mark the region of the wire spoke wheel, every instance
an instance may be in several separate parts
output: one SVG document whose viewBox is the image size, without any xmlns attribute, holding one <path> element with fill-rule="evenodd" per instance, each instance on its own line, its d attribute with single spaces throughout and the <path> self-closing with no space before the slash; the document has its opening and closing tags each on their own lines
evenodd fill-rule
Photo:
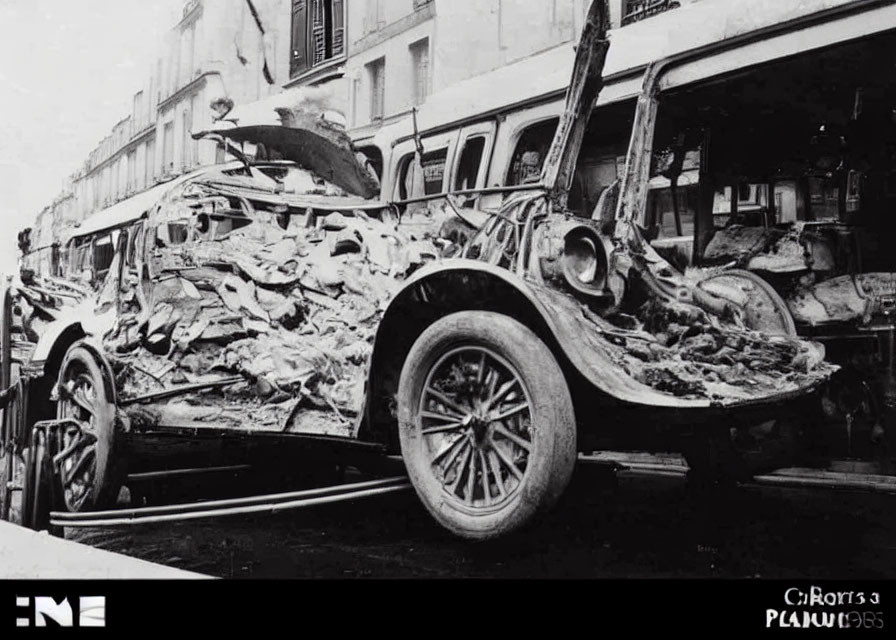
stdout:
<svg viewBox="0 0 896 640">
<path fill-rule="evenodd" d="M 62 450 L 71 452 L 59 464 L 59 480 L 63 502 L 68 511 L 76 512 L 89 510 L 101 504 L 107 504 L 117 488 L 113 482 L 111 452 L 113 443 L 115 410 L 108 393 L 102 369 L 88 350 L 76 344 L 68 353 L 60 371 L 58 384 L 59 396 L 57 407 L 57 418 L 72 420 L 75 424 L 65 426 L 62 435 Z"/>
<path fill-rule="evenodd" d="M 433 469 L 447 495 L 465 508 L 491 510 L 512 498 L 521 489 L 533 443 L 530 431 L 532 422 L 531 399 L 519 373 L 503 358 L 487 347 L 472 346 L 456 349 L 443 356 L 430 371 L 420 399 L 420 427 Z"/>
<path fill-rule="evenodd" d="M 472 539 L 491 539 L 518 529 L 552 506 L 568 484 L 576 458 L 576 427 L 570 395 L 563 372 L 549 349 L 531 330 L 506 315 L 479 311 L 453 314 L 434 322 L 417 340 L 404 362 L 399 385 L 399 435 L 404 463 L 418 496 L 437 521 L 455 534 Z"/>
</svg>

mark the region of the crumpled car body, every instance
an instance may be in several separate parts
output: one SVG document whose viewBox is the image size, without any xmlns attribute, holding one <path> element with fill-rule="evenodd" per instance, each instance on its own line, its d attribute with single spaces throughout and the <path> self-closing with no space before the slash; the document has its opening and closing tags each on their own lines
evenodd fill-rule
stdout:
<svg viewBox="0 0 896 640">
<path fill-rule="evenodd" d="M 597 391 L 616 401 L 649 409 L 716 410 L 778 402 L 811 392 L 829 373 L 822 348 L 785 337 L 767 338 L 745 328 L 729 325 L 696 306 L 651 302 L 602 314 L 601 291 L 581 292 L 582 281 L 563 269 L 583 257 L 574 251 L 583 234 L 598 243 L 599 231 L 592 222 L 547 212 L 547 196 L 538 192 L 513 200 L 463 248 L 453 244 L 438 233 L 452 212 L 438 207 L 398 223 L 386 207 L 333 211 L 345 203 L 337 196 L 296 196 L 317 199 L 314 210 L 296 206 L 287 195 L 251 191 L 251 179 L 214 172 L 178 186 L 142 220 L 121 231 L 115 258 L 101 289 L 77 301 L 62 294 L 48 310 L 56 319 L 43 327 L 41 300 L 52 299 L 53 284 L 39 279 L 19 287 L 23 305 L 31 306 L 31 325 L 38 340 L 34 360 L 45 362 L 74 324 L 99 344 L 114 373 L 118 401 L 137 425 L 210 426 L 356 437 L 373 400 L 365 391 L 384 392 L 376 382 L 401 350 L 395 342 L 395 331 L 415 332 L 405 313 L 431 305 L 440 314 L 473 306 L 500 308 L 509 290 L 526 302 L 532 322 L 543 324 L 565 362 Z M 526 201 L 530 216 L 518 241 L 505 217 L 520 209 L 516 201 Z M 441 310 L 433 292 L 441 289 L 451 298 Z M 595 270 L 605 269 L 603 254 L 594 252 Z M 418 294 L 431 286 L 428 303 Z M 391 358 L 377 357 L 377 352 L 389 351 Z"/>
<path fill-rule="evenodd" d="M 365 172 L 353 165 L 348 177 L 322 176 L 293 162 L 241 163 L 202 171 L 172 185 L 136 219 L 117 222 L 114 257 L 96 291 L 74 281 L 29 274 L 16 287 L 24 332 L 34 342 L 26 374 L 44 381 L 34 388 L 74 409 L 94 406 L 78 383 L 89 371 L 102 377 L 120 429 L 135 435 L 165 427 L 197 432 L 207 429 L 312 435 L 377 442 L 402 453 L 414 487 L 434 516 L 452 531 L 471 538 L 493 537 L 519 527 L 555 500 L 569 480 L 576 456 L 616 419 L 629 434 L 648 423 L 718 430 L 720 416 L 749 420 L 777 414 L 788 401 L 809 396 L 833 373 L 819 344 L 756 331 L 731 300 L 684 281 L 645 244 L 637 227 L 622 216 L 609 228 L 602 221 L 578 218 L 566 210 L 564 194 L 595 92 L 607 47 L 605 3 L 595 2 L 579 51 L 588 58 L 577 65 L 569 106 L 540 184 L 511 193 L 499 210 L 480 212 L 475 225 L 446 198 L 414 213 L 367 198 Z M 508 327 L 517 340 L 495 333 L 487 323 Z M 83 343 L 91 350 L 72 354 Z M 284 145 L 289 154 L 302 146 Z"/>
</svg>

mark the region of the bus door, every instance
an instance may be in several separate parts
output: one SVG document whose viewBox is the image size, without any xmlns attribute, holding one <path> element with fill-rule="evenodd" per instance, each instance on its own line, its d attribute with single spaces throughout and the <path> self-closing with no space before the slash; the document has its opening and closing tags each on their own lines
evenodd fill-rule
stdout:
<svg viewBox="0 0 896 640">
<path fill-rule="evenodd" d="M 495 121 L 489 121 L 466 126 L 460 131 L 456 154 L 450 168 L 450 191 L 462 191 L 485 188 L 489 166 L 494 148 L 497 125 Z M 466 196 L 460 198 L 459 202 L 463 207 L 478 208 L 480 196 Z"/>
</svg>

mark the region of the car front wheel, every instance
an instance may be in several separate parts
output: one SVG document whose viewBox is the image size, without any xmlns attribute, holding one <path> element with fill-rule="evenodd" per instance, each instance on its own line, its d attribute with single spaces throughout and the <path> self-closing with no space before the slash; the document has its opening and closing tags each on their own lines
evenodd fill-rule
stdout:
<svg viewBox="0 0 896 640">
<path fill-rule="evenodd" d="M 90 351 L 81 344 L 77 343 L 67 352 L 60 370 L 58 384 L 60 397 L 57 406 L 57 418 L 72 421 L 72 427 L 65 430 L 61 445 L 68 454 L 60 465 L 62 497 L 67 511 L 80 512 L 107 507 L 113 504 L 120 488 L 119 461 L 115 459 L 115 407 L 108 391 L 110 383 L 101 365 Z"/>
<path fill-rule="evenodd" d="M 481 540 L 497 537 L 518 529 L 552 506 L 568 485 L 576 461 L 576 425 L 572 401 L 563 372 L 550 350 L 531 330 L 508 316 L 487 312 L 461 312 L 436 321 L 417 340 L 404 363 L 399 386 L 399 431 L 402 453 L 411 482 L 428 511 L 445 527 L 461 537 Z"/>
</svg>

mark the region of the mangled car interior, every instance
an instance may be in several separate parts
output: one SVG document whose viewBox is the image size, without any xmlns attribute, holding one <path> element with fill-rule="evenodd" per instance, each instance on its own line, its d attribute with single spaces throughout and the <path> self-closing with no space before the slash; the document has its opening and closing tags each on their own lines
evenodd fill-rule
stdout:
<svg viewBox="0 0 896 640">
<path fill-rule="evenodd" d="M 237 142 L 256 142 L 285 160 L 242 160 L 177 179 L 148 206 L 67 241 L 56 274 L 24 272 L 15 290 L 15 346 L 27 379 L 29 420 L 67 420 L 60 442 L 64 509 L 77 512 L 107 505 L 121 480 L 112 463 L 119 442 L 171 428 L 196 434 L 206 429 L 357 440 L 402 456 L 412 484 L 435 518 L 458 535 L 481 540 L 514 530 L 551 505 L 568 483 L 577 453 L 606 446 L 683 451 L 692 465 L 741 464 L 710 456 L 720 439 L 733 455 L 762 445 L 762 437 L 806 432 L 817 405 L 830 420 L 842 413 L 850 424 L 848 447 L 872 454 L 886 427 L 876 391 L 896 396 L 893 367 L 896 265 L 891 265 L 889 209 L 895 198 L 896 94 L 873 62 L 896 45 L 891 35 L 846 55 L 836 49 L 746 71 L 735 77 L 654 96 L 656 111 L 642 97 L 593 110 L 609 43 L 603 2 L 593 3 L 563 116 L 519 143 L 507 183 L 515 186 L 499 209 L 475 211 L 452 196 L 413 200 L 413 178 L 400 183 L 397 203 L 375 192 L 373 173 L 343 134 L 302 113 L 282 113 L 285 126 L 302 132 L 292 145 L 273 129 L 236 128 L 219 134 Z M 819 394 L 833 374 L 850 378 L 840 397 Z M 309 161 L 308 150 L 326 150 L 326 163 Z M 22 426 L 17 433 L 23 449 L 29 437 Z M 426 149 L 417 158 L 426 177 Z"/>
<path fill-rule="evenodd" d="M 893 308 L 896 285 L 892 248 L 896 133 L 896 99 L 891 78 L 878 64 L 891 56 L 895 36 L 888 34 L 755 68 L 718 81 L 661 94 L 656 124 L 649 197 L 641 222 L 655 249 L 688 276 L 701 279 L 723 270 L 753 273 L 774 289 L 785 303 L 796 333 L 824 344 L 829 361 L 843 367 L 822 402 L 828 429 L 819 430 L 819 445 L 824 452 L 874 462 L 878 471 L 889 468 L 885 444 L 892 436 L 893 361 Z"/>
</svg>

